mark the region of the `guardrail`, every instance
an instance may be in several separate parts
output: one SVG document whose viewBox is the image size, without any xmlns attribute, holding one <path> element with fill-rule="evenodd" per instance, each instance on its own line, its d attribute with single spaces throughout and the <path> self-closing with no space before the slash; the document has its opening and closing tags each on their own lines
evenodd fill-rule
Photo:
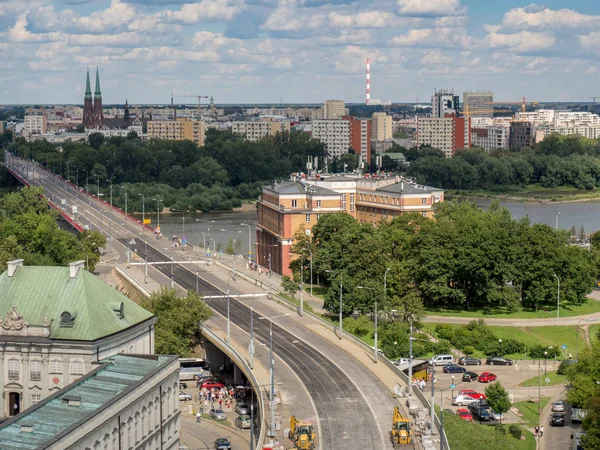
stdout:
<svg viewBox="0 0 600 450">
<path fill-rule="evenodd" d="M 261 426 L 259 435 L 256 442 L 255 449 L 260 450 L 265 439 L 267 428 L 264 423 L 265 415 L 265 404 L 263 392 L 259 388 L 260 384 L 256 378 L 253 372 L 242 356 L 237 353 L 229 344 L 209 328 L 203 325 L 201 329 L 202 333 L 211 340 L 212 343 L 216 345 L 230 357 L 239 367 L 253 386 L 254 390 L 257 394 L 261 421 Z"/>
</svg>

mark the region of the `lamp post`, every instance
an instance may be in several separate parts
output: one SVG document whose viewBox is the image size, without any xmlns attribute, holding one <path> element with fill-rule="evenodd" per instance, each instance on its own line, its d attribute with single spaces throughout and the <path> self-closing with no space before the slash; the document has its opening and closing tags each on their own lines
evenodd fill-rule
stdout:
<svg viewBox="0 0 600 450">
<path fill-rule="evenodd" d="M 112 199 L 113 201 L 113 195 L 112 197 L 113 190 L 113 186 L 112 179 L 110 180 L 105 180 L 110 183 L 110 205 L 112 209 L 113 204 Z"/>
<path fill-rule="evenodd" d="M 575 343 L 576 357 L 576 361 L 578 358 L 578 343 L 579 327 L 581 322 L 583 321 L 587 321 L 590 319 L 588 318 L 583 318 L 577 322 L 576 329 L 576 339 Z"/>
<path fill-rule="evenodd" d="M 558 230 L 559 222 L 559 217 L 561 213 L 559 210 L 556 215 L 556 218 L 555 229 Z"/>
<path fill-rule="evenodd" d="M 213 252 L 216 253 L 216 244 L 213 238 L 210 238 L 209 241 L 209 245 L 211 240 L 213 243 Z"/>
<path fill-rule="evenodd" d="M 546 351 L 544 351 L 545 367 L 544 374 L 547 375 L 547 358 L 548 352 Z"/>
<path fill-rule="evenodd" d="M 162 202 L 162 200 L 160 199 L 152 199 L 157 202 L 157 229 L 160 229 L 160 202 Z"/>
<path fill-rule="evenodd" d="M 125 213 L 126 217 L 125 220 L 128 220 L 128 194 L 126 190 L 125 193 Z M 126 189 L 126 187 L 124 186 L 122 186 L 122 189 Z"/>
<path fill-rule="evenodd" d="M 339 320 L 339 339 L 342 339 L 343 327 L 342 317 L 343 309 L 343 272 L 339 270 L 340 280 L 340 293 Z M 331 273 L 336 273 L 335 271 L 327 270 L 324 272 Z"/>
<path fill-rule="evenodd" d="M 310 261 L 310 272 L 311 288 L 310 286 L 311 292 L 311 298 L 313 295 L 313 254 L 311 250 L 307 247 L 305 247 L 305 250 L 309 252 L 311 258 Z"/>
<path fill-rule="evenodd" d="M 97 177 L 97 197 L 99 201 L 100 199 L 99 183 L 99 178 L 97 175 L 96 179 Z"/>
<path fill-rule="evenodd" d="M 245 223 L 241 223 L 240 225 L 249 227 L 248 228 L 249 243 L 248 256 L 250 261 L 252 261 L 252 244 L 251 231 L 251 227 L 250 225 Z"/>
<path fill-rule="evenodd" d="M 377 362 L 378 357 L 377 353 L 378 333 L 377 335 L 378 323 L 377 300 L 375 298 L 375 307 L 374 330 L 374 335 L 375 357 L 375 362 Z M 391 269 L 388 267 L 384 273 L 384 294 L 383 298 L 384 304 L 384 308 L 386 307 L 387 291 L 387 274 Z"/>
<path fill-rule="evenodd" d="M 206 236 L 205 232 L 201 231 L 200 232 L 202 235 L 203 233 L 203 249 L 207 248 L 206 247 Z"/>
<path fill-rule="evenodd" d="M 375 296 L 374 313 L 374 327 L 375 331 L 374 332 L 374 361 L 376 364 L 378 360 L 377 333 L 377 296 Z M 376 289 L 374 288 L 362 286 L 357 286 L 357 289 L 359 289 L 375 291 Z M 387 272 L 386 270 L 386 274 L 387 276 Z M 385 282 L 384 280 L 384 284 L 385 286 Z"/>
<path fill-rule="evenodd" d="M 557 279 L 558 286 L 557 289 L 557 326 L 559 325 L 560 309 L 560 278 L 555 274 L 552 275 Z"/>
<path fill-rule="evenodd" d="M 86 192 L 89 192 L 88 179 L 88 170 L 86 169 L 82 169 L 85 171 L 86 177 Z"/>
<path fill-rule="evenodd" d="M 281 314 L 283 315 L 278 315 L 268 318 L 263 316 L 259 317 L 259 321 L 264 319 L 269 320 L 269 337 L 270 359 L 270 404 L 271 415 L 269 435 L 271 437 L 275 437 L 275 428 L 274 395 L 274 366 L 273 345 L 272 320 L 279 317 L 287 316 L 290 314 Z"/>
<path fill-rule="evenodd" d="M 144 194 L 141 194 L 141 193 L 137 195 L 142 197 L 142 207 L 143 211 L 142 226 L 142 230 L 144 229 L 145 225 L 144 226 L 145 220 L 145 198 Z"/>
</svg>

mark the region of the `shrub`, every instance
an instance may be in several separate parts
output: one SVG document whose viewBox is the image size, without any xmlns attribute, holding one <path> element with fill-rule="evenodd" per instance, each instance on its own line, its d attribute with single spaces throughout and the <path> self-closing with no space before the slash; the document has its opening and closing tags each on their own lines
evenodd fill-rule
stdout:
<svg viewBox="0 0 600 450">
<path fill-rule="evenodd" d="M 475 348 L 473 346 L 469 345 L 468 345 L 463 348 L 463 352 L 467 355 L 470 355 L 474 353 L 475 352 Z"/>
<path fill-rule="evenodd" d="M 567 360 L 563 360 L 560 364 L 557 370 L 557 374 L 562 375 L 566 375 L 566 371 L 569 366 L 570 368 L 571 362 Z"/>
<path fill-rule="evenodd" d="M 434 344 L 433 347 L 434 353 L 439 354 L 446 354 L 450 353 L 451 347 L 451 345 L 449 341 L 445 340 L 440 340 L 440 341 Z"/>
<path fill-rule="evenodd" d="M 552 359 L 556 357 L 560 357 L 561 351 L 559 347 L 555 346 L 551 348 L 543 345 L 535 345 L 528 349 L 530 357 L 533 359 L 544 359 L 542 358 Z"/>
<path fill-rule="evenodd" d="M 522 428 L 518 425 L 514 424 L 510 424 L 508 428 L 510 435 L 516 439 L 520 440 L 520 439 L 522 435 Z"/>
</svg>

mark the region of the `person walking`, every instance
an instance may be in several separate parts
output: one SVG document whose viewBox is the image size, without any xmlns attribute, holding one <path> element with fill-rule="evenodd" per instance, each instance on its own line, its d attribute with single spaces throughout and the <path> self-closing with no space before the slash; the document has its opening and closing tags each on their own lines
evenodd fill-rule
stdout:
<svg viewBox="0 0 600 450">
<path fill-rule="evenodd" d="M 544 429 L 543 424 L 540 428 L 539 433 L 540 438 L 542 438 L 544 433 Z"/>
<path fill-rule="evenodd" d="M 537 424 L 534 429 L 535 433 L 536 438 L 537 437 L 539 433 L 539 428 Z"/>
<path fill-rule="evenodd" d="M 199 423 L 201 422 L 201 412 L 199 409 L 196 415 L 196 422 Z"/>
</svg>

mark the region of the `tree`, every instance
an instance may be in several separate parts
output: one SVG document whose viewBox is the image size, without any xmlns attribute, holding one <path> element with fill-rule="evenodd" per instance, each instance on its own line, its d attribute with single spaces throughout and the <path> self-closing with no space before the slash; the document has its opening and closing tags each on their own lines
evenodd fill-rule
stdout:
<svg viewBox="0 0 600 450">
<path fill-rule="evenodd" d="M 289 294 L 292 298 L 294 298 L 296 293 L 300 290 L 300 286 L 299 283 L 298 283 L 288 276 L 283 276 L 281 285 L 285 292 Z"/>
<path fill-rule="evenodd" d="M 212 316 L 212 310 L 207 306 L 199 295 L 193 291 L 189 291 L 185 297 L 178 295 L 175 290 L 162 287 L 160 291 L 154 293 L 148 298 L 142 299 L 141 306 L 154 314 L 157 318 L 155 330 L 155 353 L 160 354 L 175 354 L 182 357 L 189 356 L 199 342 L 201 324 Z"/>
<path fill-rule="evenodd" d="M 77 127 L 75 129 L 76 132 L 79 133 L 83 133 L 85 132 L 85 128 L 84 125 L 80 124 L 81 125 L 77 125 Z"/>
<path fill-rule="evenodd" d="M 235 250 L 232 237 L 231 239 L 230 237 L 229 240 L 225 250 L 226 254 L 231 255 L 233 255 L 235 251 Z"/>
<path fill-rule="evenodd" d="M 94 132 L 95 133 L 91 133 L 88 137 L 88 141 L 91 147 L 96 150 L 100 149 L 100 148 L 104 142 L 104 136 L 102 133 Z"/>
<path fill-rule="evenodd" d="M 510 400 L 507 392 L 501 384 L 500 382 L 495 382 L 487 387 L 485 391 L 486 396 L 489 404 L 496 413 L 503 414 L 509 410 L 511 406 Z"/>
</svg>

